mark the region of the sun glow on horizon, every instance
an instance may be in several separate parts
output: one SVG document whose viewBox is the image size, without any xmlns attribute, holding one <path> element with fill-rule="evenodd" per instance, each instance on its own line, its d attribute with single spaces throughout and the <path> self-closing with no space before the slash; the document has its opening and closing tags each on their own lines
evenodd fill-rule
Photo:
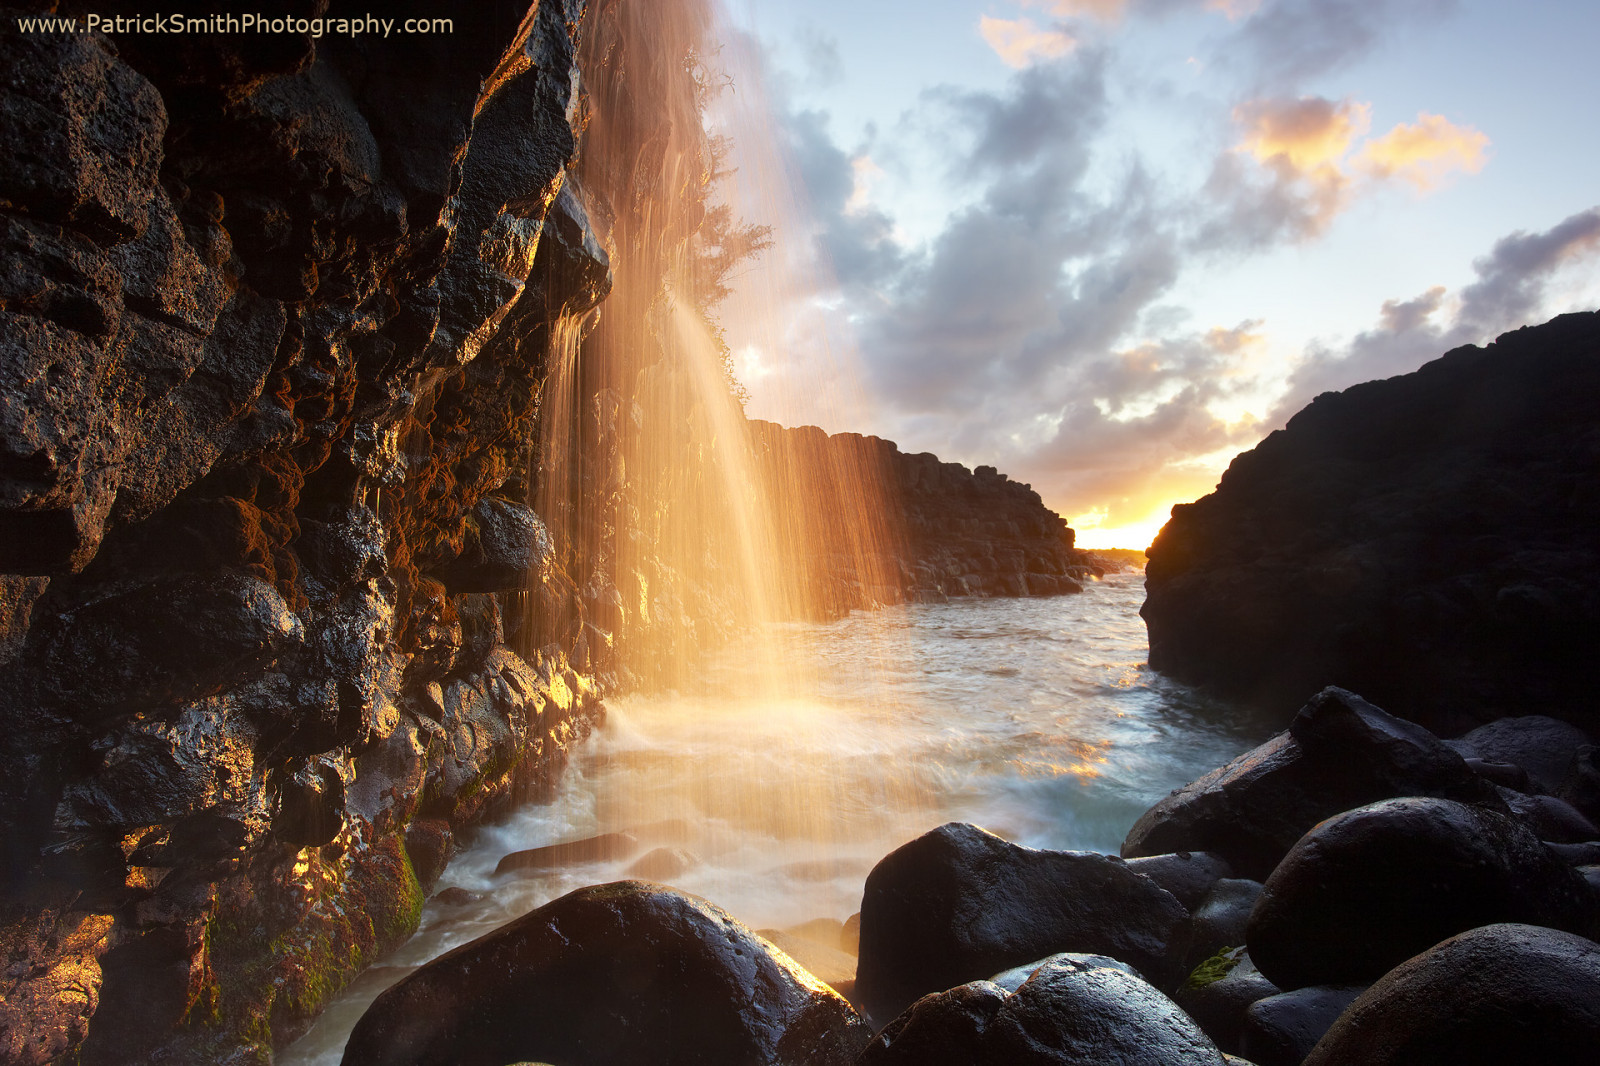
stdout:
<svg viewBox="0 0 1600 1066">
<path fill-rule="evenodd" d="M 1174 503 L 1187 501 L 1172 501 L 1158 508 L 1141 521 L 1110 526 L 1104 524 L 1110 515 L 1107 509 L 1097 509 L 1072 517 L 1068 523 L 1076 533 L 1075 547 L 1087 550 L 1121 548 L 1144 551 L 1155 538 L 1170 516 L 1170 508 Z"/>
</svg>

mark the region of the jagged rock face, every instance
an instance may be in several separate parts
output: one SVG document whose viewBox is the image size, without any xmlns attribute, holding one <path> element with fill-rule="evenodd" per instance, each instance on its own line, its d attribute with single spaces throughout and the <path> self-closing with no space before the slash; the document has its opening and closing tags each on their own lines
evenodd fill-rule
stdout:
<svg viewBox="0 0 1600 1066">
<path fill-rule="evenodd" d="M 1236 458 L 1212 495 L 1178 508 L 1149 551 L 1146 606 L 1152 667 L 1281 711 L 1328 683 L 1353 688 L 1388 709 L 1449 735 L 1507 713 L 1547 713 L 1593 726 L 1592 664 L 1600 658 L 1600 494 L 1596 478 L 1600 447 L 1600 313 L 1583 313 L 1505 334 L 1487 348 L 1460 348 L 1410 374 L 1319 397 L 1255 449 Z"/>
<path fill-rule="evenodd" d="M 808 546 L 808 554 L 793 561 L 806 568 L 812 601 L 838 612 L 880 603 L 941 602 L 951 596 L 1045 596 L 1082 591 L 1081 580 L 1102 572 L 1095 561 L 1074 549 L 1074 531 L 1027 485 L 1013 482 L 990 466 L 971 470 L 928 453 L 904 455 L 893 442 L 852 433 L 828 435 L 816 427 L 789 428 L 753 419 L 750 424 L 757 450 L 785 508 L 775 524 L 791 528 L 790 543 Z M 842 525 L 881 515 L 885 526 L 874 539 Z"/>
<path fill-rule="evenodd" d="M 351 975 L 414 928 L 421 894 L 411 855 L 433 877 L 457 827 L 543 787 L 599 711 L 594 686 L 570 665 L 585 606 L 553 563 L 524 479 L 551 330 L 604 298 L 610 268 L 566 173 L 577 147 L 576 46 L 583 0 L 494 0 L 452 13 L 454 32 L 440 36 L 192 35 L 176 38 L 6 34 L 0 41 L 0 656 L 8 727 L 0 752 L 5 932 L 13 948 L 0 1039 L 7 1061 L 208 1062 L 293 1034 Z M 557 626 L 508 610 L 532 582 Z M 394 19 L 440 12 L 408 0 L 384 9 Z M 322 0 L 287 3 L 288 14 L 325 14 Z"/>
</svg>

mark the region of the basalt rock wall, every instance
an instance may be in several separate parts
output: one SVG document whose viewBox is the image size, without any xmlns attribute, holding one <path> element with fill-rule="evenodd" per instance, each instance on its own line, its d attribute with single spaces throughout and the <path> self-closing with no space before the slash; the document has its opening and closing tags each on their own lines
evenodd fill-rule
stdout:
<svg viewBox="0 0 1600 1066">
<path fill-rule="evenodd" d="M 1600 313 L 1585 312 L 1506 334 L 1489 346 L 1459 348 L 1410 374 L 1321 396 L 1258 446 L 1236 458 L 1211 496 L 1177 508 L 1149 551 L 1145 606 L 1153 668 L 1268 706 L 1294 706 L 1327 683 L 1345 686 L 1448 736 L 1504 714 L 1543 713 L 1596 728 L 1593 667 L 1600 659 Z"/>
<path fill-rule="evenodd" d="M 599 712 L 577 585 L 558 571 L 525 482 L 550 332 L 606 295 L 610 272 L 568 171 L 582 128 L 575 58 L 584 0 L 494 0 L 451 9 L 453 29 L 440 35 L 256 34 L 156 36 L 14 32 L 17 16 L 105 14 L 105 5 L 30 5 L 0 17 L 0 548 L 0 697 L 8 724 L 0 743 L 0 835 L 4 848 L 0 1060 L 13 1063 L 261 1062 L 363 966 L 413 931 L 422 897 L 464 827 L 547 782 Z M 337 16 L 323 0 L 264 4 L 270 15 Z M 384 17 L 439 16 L 438 4 L 385 4 Z"/>
<path fill-rule="evenodd" d="M 1014 482 L 988 465 L 973 470 L 927 453 L 903 454 L 894 442 L 853 433 L 827 434 L 815 426 L 788 428 L 754 419 L 751 424 L 756 450 L 785 510 L 775 523 L 791 532 L 795 565 L 803 567 L 815 591 L 811 601 L 829 604 L 836 611 L 899 602 L 942 602 L 950 597 L 1045 596 L 1081 591 L 1083 579 L 1103 572 L 1103 563 L 1074 548 L 1074 532 L 1028 485 Z M 840 523 L 881 512 L 885 521 L 875 537 L 852 536 Z"/>
</svg>

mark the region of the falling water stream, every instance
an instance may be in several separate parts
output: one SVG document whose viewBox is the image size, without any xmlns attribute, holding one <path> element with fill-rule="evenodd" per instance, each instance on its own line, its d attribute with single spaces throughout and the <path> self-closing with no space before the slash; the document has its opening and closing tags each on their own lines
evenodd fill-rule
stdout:
<svg viewBox="0 0 1600 1066">
<path fill-rule="evenodd" d="M 426 961 L 577 887 L 628 877 L 642 860 L 675 887 L 709 898 L 754 928 L 787 928 L 818 918 L 842 920 L 858 910 L 863 882 L 873 863 L 900 844 L 948 820 L 972 821 L 1028 846 L 1114 852 L 1137 815 L 1166 792 L 1225 761 L 1260 739 L 1237 725 L 1229 709 L 1147 670 L 1144 626 L 1136 611 L 1143 596 L 1142 573 L 1111 574 L 1076 597 L 966 601 L 895 607 L 829 622 L 784 624 L 781 637 L 793 655 L 814 664 L 815 690 L 779 698 L 749 698 L 751 662 L 738 646 L 729 646 L 708 663 L 694 691 L 612 700 L 606 724 L 580 752 L 552 803 L 524 808 L 484 830 L 447 870 L 440 884 L 482 895 L 478 902 L 452 906 L 430 899 L 417 935 L 393 956 L 358 980 L 279 1061 L 287 1066 L 334 1066 L 354 1021 L 380 991 Z M 615 832 L 630 832 L 639 843 L 611 857 L 520 877 L 493 870 L 512 851 Z M 901 649 L 897 661 L 883 661 L 884 648 Z"/>
<path fill-rule="evenodd" d="M 606 723 L 577 754 L 552 802 L 526 806 L 476 834 L 443 879 L 411 942 L 356 981 L 278 1061 L 295 1066 L 335 1066 L 353 1024 L 380 991 L 424 963 L 578 887 L 632 876 L 661 881 L 711 900 L 754 928 L 782 930 L 856 913 L 867 872 L 889 850 L 948 820 L 969 820 L 1028 846 L 1113 852 L 1139 813 L 1162 795 L 1249 746 L 1228 710 L 1147 671 L 1141 573 L 1113 573 L 1076 596 L 897 605 L 839 615 L 843 609 L 899 599 L 909 539 L 878 469 L 847 448 L 764 450 L 728 377 L 722 326 L 759 339 L 769 354 L 795 350 L 787 391 L 771 388 L 765 418 L 846 428 L 860 404 L 847 369 L 829 365 L 826 345 L 792 346 L 792 311 L 827 289 L 809 272 L 812 247 L 765 111 L 756 64 L 738 67 L 741 37 L 719 24 L 715 0 L 591 0 L 581 53 L 589 118 L 573 181 L 609 254 L 615 285 L 596 318 L 558 327 L 544 359 L 533 503 L 549 527 L 561 573 L 596 604 L 612 603 L 602 643 L 639 684 L 609 703 Z M 589 861 L 497 875 L 496 865 L 511 852 L 610 834 L 626 842 Z M 776 250 L 727 305 L 724 283 L 763 233 Z M 572 649 L 594 625 L 549 610 L 528 622 L 578 626 L 538 637 Z M 849 955 L 831 979 L 850 980 Z"/>
</svg>

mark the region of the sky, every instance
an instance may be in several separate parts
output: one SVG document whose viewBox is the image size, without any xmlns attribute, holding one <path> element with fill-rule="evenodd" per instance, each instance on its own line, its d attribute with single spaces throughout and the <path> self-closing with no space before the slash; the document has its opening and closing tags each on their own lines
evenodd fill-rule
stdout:
<svg viewBox="0 0 1600 1066">
<path fill-rule="evenodd" d="M 1600 309 L 1600 140 L 1592 136 L 1600 5 L 1589 0 L 775 0 L 729 0 L 722 58 L 732 84 L 721 105 L 740 169 L 737 211 L 776 228 L 777 246 L 751 271 L 726 323 L 753 416 L 873 433 L 969 466 L 987 463 L 1032 486 L 1076 527 L 1081 546 L 1145 547 L 1175 504 L 1209 493 L 1232 456 L 1252 446 L 1321 392 L 1410 371 L 1451 349 L 1568 311 Z M 853 382 L 849 400 L 806 411 L 835 365 Z"/>
</svg>

